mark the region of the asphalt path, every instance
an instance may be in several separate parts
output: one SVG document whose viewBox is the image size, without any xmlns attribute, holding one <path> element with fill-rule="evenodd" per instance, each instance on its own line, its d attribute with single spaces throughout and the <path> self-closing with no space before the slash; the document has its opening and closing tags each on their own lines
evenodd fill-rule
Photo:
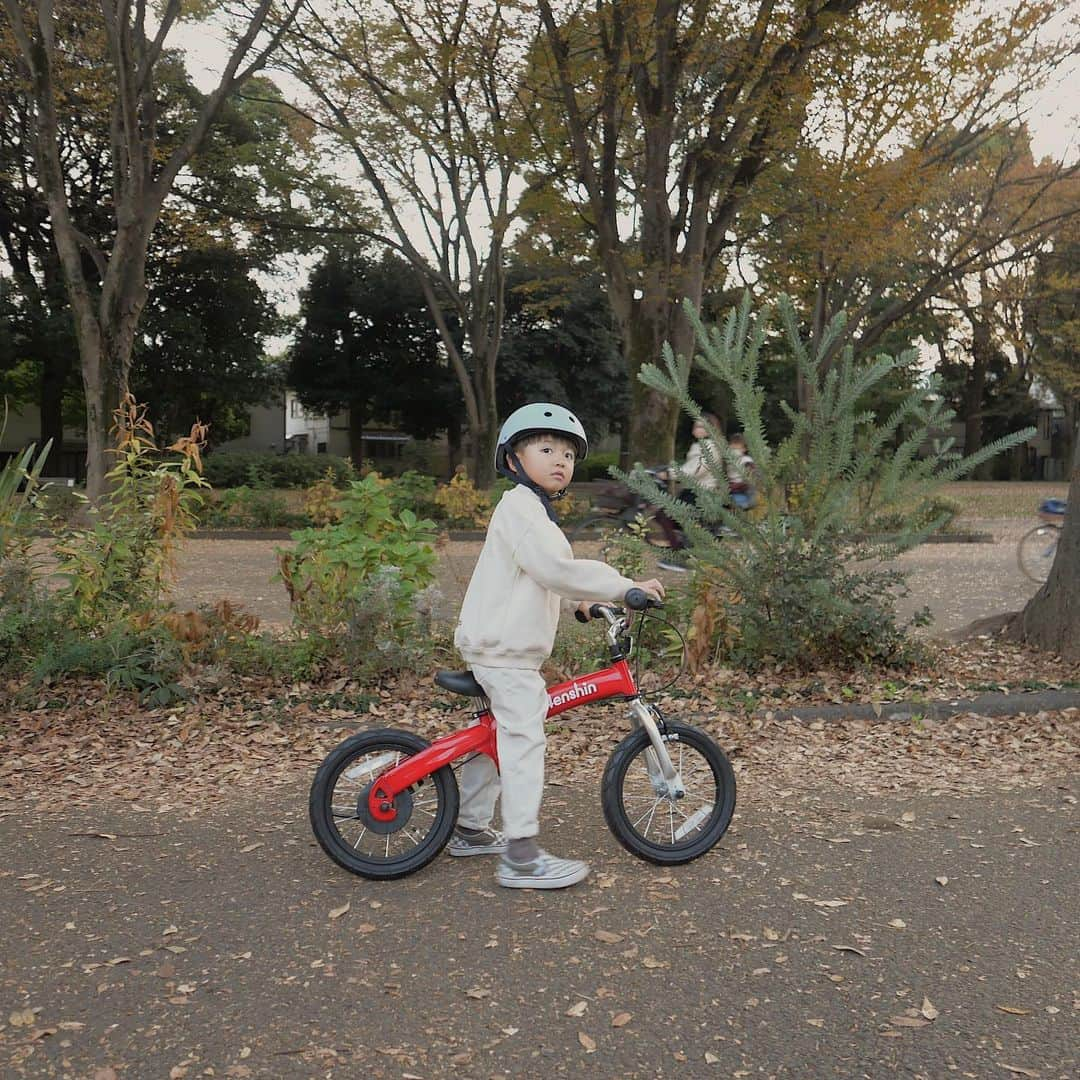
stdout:
<svg viewBox="0 0 1080 1080">
<path fill-rule="evenodd" d="M 10 805 L 0 810 L 0 904 L 4 913 L 0 1071 L 5 1077 L 388 1077 L 595 1075 L 605 1077 L 1027 1077 L 1072 1079 L 1080 1075 L 1076 778 L 1038 788 L 968 797 L 869 798 L 839 787 L 815 788 L 810 777 L 802 790 L 743 790 L 732 829 L 712 854 L 684 867 L 663 869 L 631 858 L 606 831 L 594 788 L 554 787 L 546 797 L 547 844 L 559 853 L 589 858 L 595 870 L 587 883 L 561 893 L 510 892 L 494 886 L 490 858 L 440 859 L 412 879 L 374 884 L 335 868 L 310 838 L 302 786 L 216 806 L 154 813 L 106 807 L 36 814 Z"/>
</svg>

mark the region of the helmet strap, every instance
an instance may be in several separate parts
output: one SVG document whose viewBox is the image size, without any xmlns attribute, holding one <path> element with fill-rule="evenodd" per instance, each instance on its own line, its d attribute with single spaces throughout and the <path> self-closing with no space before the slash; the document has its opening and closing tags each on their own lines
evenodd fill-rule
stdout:
<svg viewBox="0 0 1080 1080">
<path fill-rule="evenodd" d="M 550 496 L 534 481 L 529 477 L 516 454 L 508 445 L 505 452 L 505 461 L 499 465 L 497 472 L 515 483 L 526 487 L 534 492 L 540 499 L 550 520 L 558 524 L 558 518 L 552 505 L 552 499 L 561 497 L 565 492 L 560 492 L 555 496 Z M 505 462 L 509 462 L 514 468 L 509 467 Z"/>
</svg>

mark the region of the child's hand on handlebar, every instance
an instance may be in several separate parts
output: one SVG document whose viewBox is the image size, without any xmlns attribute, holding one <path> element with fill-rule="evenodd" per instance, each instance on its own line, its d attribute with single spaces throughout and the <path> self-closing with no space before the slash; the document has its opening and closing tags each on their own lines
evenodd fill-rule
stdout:
<svg viewBox="0 0 1080 1080">
<path fill-rule="evenodd" d="M 634 586 L 642 590 L 655 600 L 663 600 L 665 596 L 665 588 L 662 582 L 655 578 L 641 581 L 635 581 Z"/>
</svg>

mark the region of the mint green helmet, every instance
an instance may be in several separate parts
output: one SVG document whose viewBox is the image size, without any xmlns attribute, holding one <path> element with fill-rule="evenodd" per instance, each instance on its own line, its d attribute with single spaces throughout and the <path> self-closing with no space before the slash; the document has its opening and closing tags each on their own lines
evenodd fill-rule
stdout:
<svg viewBox="0 0 1080 1080">
<path fill-rule="evenodd" d="M 506 454 L 510 444 L 530 434 L 553 433 L 565 437 L 576 445 L 578 460 L 584 459 L 588 452 L 588 443 L 582 423 L 564 406 L 552 403 L 531 403 L 518 408 L 506 419 L 500 431 L 495 453 L 495 466 L 497 473 L 506 469 Z"/>
</svg>

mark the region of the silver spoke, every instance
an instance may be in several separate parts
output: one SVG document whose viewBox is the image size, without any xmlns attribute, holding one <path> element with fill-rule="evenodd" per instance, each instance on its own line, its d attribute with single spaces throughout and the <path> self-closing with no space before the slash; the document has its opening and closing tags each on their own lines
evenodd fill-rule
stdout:
<svg viewBox="0 0 1080 1080">
<path fill-rule="evenodd" d="M 636 828 L 644 818 L 652 813 L 654 813 L 661 800 L 659 799 L 652 800 L 648 809 L 635 821 L 631 824 Z M 646 825 L 646 832 L 648 828 Z"/>
</svg>

